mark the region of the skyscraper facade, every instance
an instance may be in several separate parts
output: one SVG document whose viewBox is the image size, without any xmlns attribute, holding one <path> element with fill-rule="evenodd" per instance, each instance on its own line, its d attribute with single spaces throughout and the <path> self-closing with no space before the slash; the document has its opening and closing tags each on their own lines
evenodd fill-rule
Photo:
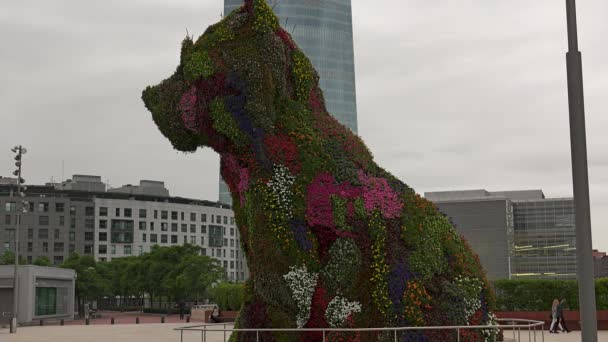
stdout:
<svg viewBox="0 0 608 342">
<path fill-rule="evenodd" d="M 298 45 L 310 59 L 320 76 L 320 86 L 323 91 L 327 109 L 336 119 L 356 133 L 357 129 L 357 116 L 355 82 L 354 56 L 351 0 L 267 0 L 279 18 L 281 24 L 292 36 Z M 243 0 L 224 0 L 224 13 L 228 14 L 243 4 Z M 225 183 L 220 181 L 220 202 L 231 203 L 230 193 Z"/>
</svg>

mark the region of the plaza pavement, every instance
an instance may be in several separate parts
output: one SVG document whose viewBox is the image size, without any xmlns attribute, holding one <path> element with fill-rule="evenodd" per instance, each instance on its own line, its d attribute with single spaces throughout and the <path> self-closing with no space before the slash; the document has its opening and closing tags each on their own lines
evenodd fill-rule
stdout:
<svg viewBox="0 0 608 342">
<path fill-rule="evenodd" d="M 172 329 L 188 325 L 176 323 L 167 324 L 136 324 L 73 326 L 44 326 L 20 327 L 17 334 L 10 335 L 7 329 L 0 330 L 0 342 L 120 342 L 180 342 L 180 332 Z M 550 334 L 545 330 L 544 341 L 549 342 L 581 342 L 580 332 L 576 331 L 570 333 Z M 184 342 L 201 342 L 200 332 L 184 332 Z M 207 342 L 220 342 L 224 340 L 222 332 L 214 332 L 207 335 Z M 608 331 L 599 331 L 598 341 L 608 341 Z M 521 331 L 521 342 L 532 342 L 535 338 L 528 340 L 528 334 Z M 505 338 L 512 338 L 512 333 L 505 331 Z M 541 342 L 542 338 L 538 331 L 536 341 Z"/>
</svg>

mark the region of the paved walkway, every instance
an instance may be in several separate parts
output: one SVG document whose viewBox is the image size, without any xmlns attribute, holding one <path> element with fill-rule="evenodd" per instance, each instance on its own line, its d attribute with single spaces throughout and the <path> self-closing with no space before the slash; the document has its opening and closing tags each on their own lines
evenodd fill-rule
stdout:
<svg viewBox="0 0 608 342">
<path fill-rule="evenodd" d="M 70 326 L 20 327 L 17 334 L 10 335 L 7 330 L 0 330 L 0 342 L 102 342 L 180 342 L 180 332 L 172 329 L 185 326 L 181 324 L 169 323 L 171 324 L 154 324 L 136 325 L 132 324 L 110 325 Z M 549 342 L 581 342 L 580 332 L 563 333 L 559 334 L 550 334 L 545 330 L 544 341 Z M 184 332 L 184 342 L 201 342 L 200 332 Z M 207 335 L 207 342 L 224 342 L 223 333 L 214 332 Z M 608 341 L 608 331 L 599 331 L 598 341 Z M 531 342 L 535 339 L 528 340 L 528 334 L 521 331 L 521 342 Z M 504 337 L 509 338 L 513 337 L 512 333 L 506 332 Z M 536 341 L 541 342 L 540 332 L 538 332 Z"/>
</svg>

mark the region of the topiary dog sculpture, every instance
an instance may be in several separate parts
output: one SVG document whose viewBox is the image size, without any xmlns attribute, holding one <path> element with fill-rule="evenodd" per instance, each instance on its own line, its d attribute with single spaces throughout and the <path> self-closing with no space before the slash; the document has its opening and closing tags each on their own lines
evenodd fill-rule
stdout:
<svg viewBox="0 0 608 342">
<path fill-rule="evenodd" d="M 221 155 L 221 173 L 232 193 L 234 210 L 251 276 L 245 285 L 245 300 L 236 324 L 239 328 L 362 327 L 445 325 L 483 325 L 495 322 L 491 310 L 493 297 L 478 260 L 447 219 L 428 201 L 374 163 L 372 156 L 361 140 L 327 113 L 316 73 L 309 60 L 280 25 L 277 18 L 264 0 L 247 0 L 244 5 L 207 30 L 195 43 L 189 36 L 182 43 L 180 63 L 173 75 L 159 84 L 144 90 L 143 99 L 159 129 L 179 151 L 193 152 L 202 146 L 209 146 Z M 399 340 L 457 341 L 455 330 L 399 332 Z M 260 335 L 262 341 L 321 341 L 321 333 L 264 333 Z M 375 333 L 333 333 L 326 337 L 334 341 L 377 341 L 394 336 Z M 495 340 L 497 329 L 461 331 L 461 340 Z M 232 341 L 255 341 L 255 333 L 233 333 Z"/>
</svg>

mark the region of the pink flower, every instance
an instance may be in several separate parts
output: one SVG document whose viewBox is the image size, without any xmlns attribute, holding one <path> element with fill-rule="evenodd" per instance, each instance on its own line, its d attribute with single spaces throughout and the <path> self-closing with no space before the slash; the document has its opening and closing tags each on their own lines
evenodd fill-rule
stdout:
<svg viewBox="0 0 608 342">
<path fill-rule="evenodd" d="M 365 175 L 364 171 L 359 171 L 359 179 L 363 186 L 363 192 L 364 206 L 369 213 L 375 209 L 379 209 L 385 218 L 394 218 L 399 217 L 404 204 L 400 200 L 398 195 L 389 185 L 386 179 Z"/>
</svg>

